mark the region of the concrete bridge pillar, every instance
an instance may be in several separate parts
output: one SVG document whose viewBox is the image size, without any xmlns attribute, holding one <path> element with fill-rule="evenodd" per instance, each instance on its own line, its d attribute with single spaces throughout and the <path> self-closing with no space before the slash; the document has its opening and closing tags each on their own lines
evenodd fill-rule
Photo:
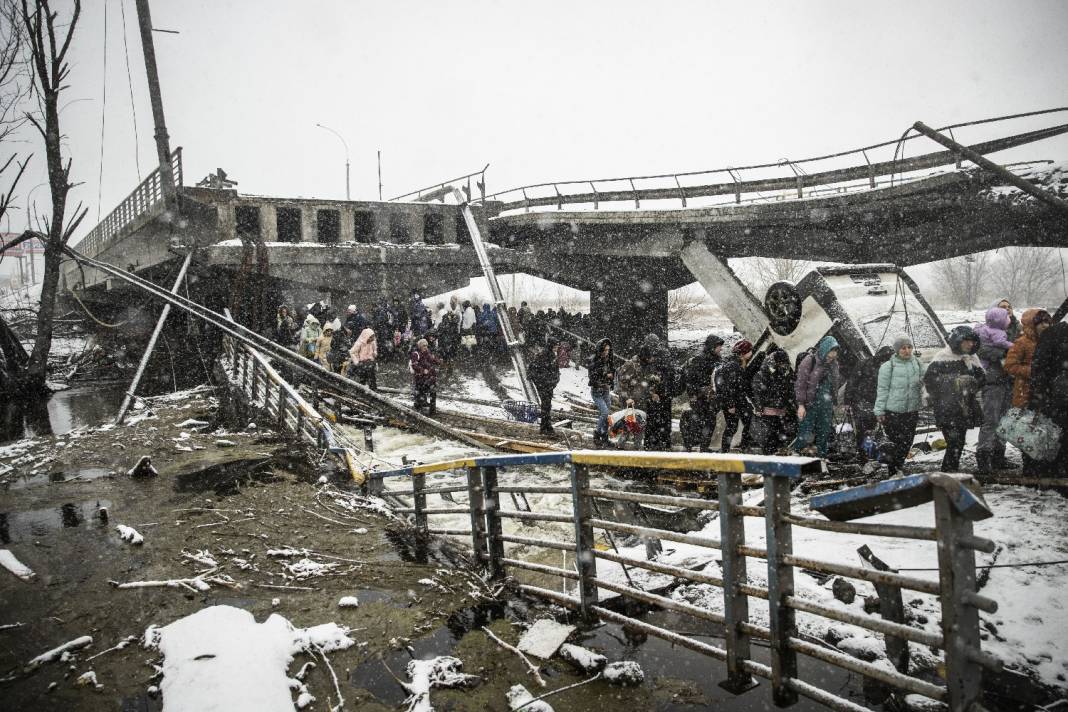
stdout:
<svg viewBox="0 0 1068 712">
<path fill-rule="evenodd" d="M 278 242 L 277 213 L 275 206 L 270 203 L 266 203 L 260 206 L 260 215 L 261 233 L 265 242 Z"/>
<path fill-rule="evenodd" d="M 340 232 L 340 242 L 351 242 L 355 241 L 355 217 L 350 205 L 344 209 L 340 210 L 339 214 L 340 220 L 339 228 Z"/>
<path fill-rule="evenodd" d="M 301 242 L 317 242 L 317 231 L 316 210 L 315 206 L 304 205 L 300 207 L 301 213 Z"/>
</svg>

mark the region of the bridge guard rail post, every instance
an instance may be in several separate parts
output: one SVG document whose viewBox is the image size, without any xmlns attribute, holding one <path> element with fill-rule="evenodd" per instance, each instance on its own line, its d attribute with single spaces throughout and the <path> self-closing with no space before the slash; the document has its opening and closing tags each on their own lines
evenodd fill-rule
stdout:
<svg viewBox="0 0 1068 712">
<path fill-rule="evenodd" d="M 794 596 L 794 577 L 793 568 L 784 562 L 784 557 L 792 554 L 792 525 L 784 520 L 783 515 L 790 515 L 791 481 L 789 477 L 764 476 L 767 567 L 770 640 L 772 670 L 772 695 L 774 703 L 781 707 L 793 705 L 798 699 L 798 693 L 787 684 L 797 678 L 798 670 L 796 652 L 790 647 L 790 639 L 798 637 L 795 612 L 787 603 L 787 598 Z"/>
<path fill-rule="evenodd" d="M 468 466 L 466 470 L 472 537 L 472 548 L 477 566 L 488 561 L 490 557 L 487 546 L 487 534 L 486 513 L 483 478 L 480 467 Z"/>
<path fill-rule="evenodd" d="M 748 584 L 746 558 L 738 549 L 745 544 L 744 517 L 735 509 L 742 504 L 742 489 L 741 478 L 735 474 L 719 473 L 718 478 L 719 512 L 721 535 L 721 552 L 724 605 L 724 634 L 728 678 L 718 685 L 735 694 L 740 694 L 756 686 L 758 681 L 743 669 L 743 662 L 750 659 L 751 652 L 749 635 L 741 629 L 749 622 L 748 596 L 739 591 L 739 585 Z"/>
<path fill-rule="evenodd" d="M 428 528 L 428 522 L 426 510 L 427 506 L 427 498 L 425 490 L 425 474 L 420 473 L 412 474 L 413 490 L 413 502 L 415 525 L 424 534 Z"/>
<path fill-rule="evenodd" d="M 584 618 L 591 619 L 595 616 L 591 609 L 598 603 L 598 595 L 596 577 L 595 541 L 593 528 L 590 522 L 592 517 L 591 506 L 591 498 L 589 494 L 589 473 L 586 464 L 571 464 L 571 479 L 575 532 L 575 547 L 576 565 L 579 576 L 579 593 L 581 614 Z"/>
<path fill-rule="evenodd" d="M 484 504 L 487 526 L 488 562 L 490 579 L 499 579 L 504 577 L 505 573 L 502 561 L 504 554 L 503 529 L 500 515 L 500 494 L 498 490 L 498 470 L 496 466 L 480 466 L 484 495 Z"/>
<path fill-rule="evenodd" d="M 981 696 L 982 668 L 980 661 L 980 636 L 978 611 L 972 598 L 975 594 L 976 578 L 974 549 L 967 544 L 972 540 L 973 522 L 958 512 L 945 489 L 935 486 L 933 490 L 936 524 L 938 535 L 938 555 L 940 574 L 941 625 L 945 643 L 945 672 L 949 709 L 953 712 L 968 712 Z"/>
</svg>

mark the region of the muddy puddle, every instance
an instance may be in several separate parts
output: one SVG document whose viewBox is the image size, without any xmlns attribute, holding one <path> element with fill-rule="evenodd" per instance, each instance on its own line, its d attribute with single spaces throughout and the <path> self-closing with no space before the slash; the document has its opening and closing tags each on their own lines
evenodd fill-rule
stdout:
<svg viewBox="0 0 1068 712">
<path fill-rule="evenodd" d="M 69 529 L 97 532 L 103 534 L 108 531 L 108 524 L 100 515 L 101 508 L 110 508 L 111 502 L 105 499 L 65 503 L 60 506 L 27 511 L 0 511 L 0 545 L 30 543 L 54 532 Z"/>
<path fill-rule="evenodd" d="M 64 435 L 79 427 L 99 425 L 115 418 L 124 395 L 127 384 L 119 383 L 86 384 L 53 393 L 47 401 L 27 404 L 6 403 L 0 406 L 0 445 L 22 438 L 49 435 Z"/>
</svg>

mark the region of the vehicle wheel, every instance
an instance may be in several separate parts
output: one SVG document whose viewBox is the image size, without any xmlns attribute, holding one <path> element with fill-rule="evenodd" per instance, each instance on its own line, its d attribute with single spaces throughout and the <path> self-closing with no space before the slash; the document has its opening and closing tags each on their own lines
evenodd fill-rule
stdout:
<svg viewBox="0 0 1068 712">
<path fill-rule="evenodd" d="M 801 298 L 795 285 L 790 282 L 782 281 L 772 284 L 768 289 L 765 297 L 764 306 L 769 318 L 769 324 L 772 331 L 780 335 L 787 335 L 793 332 L 799 324 L 802 312 Z"/>
</svg>

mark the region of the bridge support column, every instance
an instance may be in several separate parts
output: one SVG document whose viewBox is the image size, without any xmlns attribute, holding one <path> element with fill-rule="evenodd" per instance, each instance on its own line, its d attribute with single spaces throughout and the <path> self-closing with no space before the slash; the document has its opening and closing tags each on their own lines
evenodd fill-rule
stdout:
<svg viewBox="0 0 1068 712">
<path fill-rule="evenodd" d="M 666 343 L 667 335 L 668 291 L 648 279 L 632 277 L 625 272 L 618 274 L 613 266 L 591 291 L 590 308 L 594 340 L 604 337 L 611 338 L 616 353 L 629 357 L 635 353 L 648 333 L 656 334 Z"/>
<path fill-rule="evenodd" d="M 273 204 L 265 203 L 260 207 L 260 214 L 261 232 L 264 242 L 279 242 L 278 237 L 277 214 L 276 208 Z"/>
<path fill-rule="evenodd" d="M 345 209 L 339 211 L 340 225 L 339 224 L 340 234 L 340 242 L 355 242 L 355 218 L 353 210 L 349 207 Z"/>
<path fill-rule="evenodd" d="M 301 207 L 301 242 L 318 242 L 316 214 L 316 207 L 305 205 Z"/>
</svg>

